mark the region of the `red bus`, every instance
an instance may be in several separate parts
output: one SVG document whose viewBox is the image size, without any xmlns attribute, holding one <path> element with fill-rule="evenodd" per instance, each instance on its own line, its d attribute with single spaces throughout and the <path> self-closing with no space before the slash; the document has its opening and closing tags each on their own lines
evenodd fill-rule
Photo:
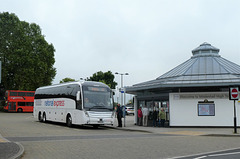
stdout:
<svg viewBox="0 0 240 159">
<path fill-rule="evenodd" d="M 9 112 L 33 112 L 34 98 L 35 91 L 29 91 L 11 90 L 7 90 L 5 94 L 5 102 L 4 110 L 8 111 Z"/>
</svg>

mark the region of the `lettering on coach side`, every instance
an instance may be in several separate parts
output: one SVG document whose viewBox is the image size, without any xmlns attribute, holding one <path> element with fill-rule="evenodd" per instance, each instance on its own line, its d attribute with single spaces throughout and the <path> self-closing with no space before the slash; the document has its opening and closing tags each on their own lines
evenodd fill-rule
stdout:
<svg viewBox="0 0 240 159">
<path fill-rule="evenodd" d="M 50 100 L 52 101 L 47 100 L 49 101 L 45 101 L 45 106 L 65 106 L 65 104 L 64 100 L 58 101 Z"/>
<path fill-rule="evenodd" d="M 65 102 L 64 104 L 64 101 L 54 101 L 54 106 L 64 106 Z"/>
<path fill-rule="evenodd" d="M 53 106 L 53 101 L 45 101 L 45 106 Z"/>
</svg>

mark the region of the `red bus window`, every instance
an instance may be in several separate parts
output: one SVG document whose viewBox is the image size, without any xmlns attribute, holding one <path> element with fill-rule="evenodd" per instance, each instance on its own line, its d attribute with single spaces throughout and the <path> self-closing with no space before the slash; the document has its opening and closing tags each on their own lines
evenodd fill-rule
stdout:
<svg viewBox="0 0 240 159">
<path fill-rule="evenodd" d="M 18 92 L 18 96 L 25 96 L 25 92 Z"/>
<path fill-rule="evenodd" d="M 33 106 L 34 104 L 34 102 L 26 102 L 26 106 Z"/>
<path fill-rule="evenodd" d="M 26 105 L 25 102 L 18 102 L 18 106 L 25 106 Z"/>
<path fill-rule="evenodd" d="M 34 102 L 18 102 L 18 106 L 33 106 L 34 104 Z"/>
<path fill-rule="evenodd" d="M 33 97 L 34 97 L 34 93 L 28 92 L 27 91 L 26 96 Z"/>
<path fill-rule="evenodd" d="M 16 92 L 10 92 L 10 96 L 17 96 L 19 94 Z"/>
</svg>

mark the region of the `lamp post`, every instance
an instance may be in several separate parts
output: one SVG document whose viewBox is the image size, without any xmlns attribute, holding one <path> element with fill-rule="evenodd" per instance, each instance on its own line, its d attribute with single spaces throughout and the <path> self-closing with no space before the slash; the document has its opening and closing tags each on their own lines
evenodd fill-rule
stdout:
<svg viewBox="0 0 240 159">
<path fill-rule="evenodd" d="M 121 76 L 121 104 L 123 106 L 123 93 L 125 93 L 123 89 L 123 75 L 130 75 L 128 73 L 119 73 L 119 72 L 115 72 L 115 74 L 117 74 Z M 124 112 L 124 127 L 125 127 L 125 112 Z M 125 111 L 125 110 L 124 110 Z"/>
</svg>

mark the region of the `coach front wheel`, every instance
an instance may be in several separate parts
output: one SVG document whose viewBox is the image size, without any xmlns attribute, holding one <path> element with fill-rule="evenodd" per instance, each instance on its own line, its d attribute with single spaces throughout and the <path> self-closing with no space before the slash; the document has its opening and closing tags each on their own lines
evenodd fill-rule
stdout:
<svg viewBox="0 0 240 159">
<path fill-rule="evenodd" d="M 66 123 L 68 127 L 72 127 L 72 120 L 71 115 L 68 115 L 67 118 Z"/>
</svg>

